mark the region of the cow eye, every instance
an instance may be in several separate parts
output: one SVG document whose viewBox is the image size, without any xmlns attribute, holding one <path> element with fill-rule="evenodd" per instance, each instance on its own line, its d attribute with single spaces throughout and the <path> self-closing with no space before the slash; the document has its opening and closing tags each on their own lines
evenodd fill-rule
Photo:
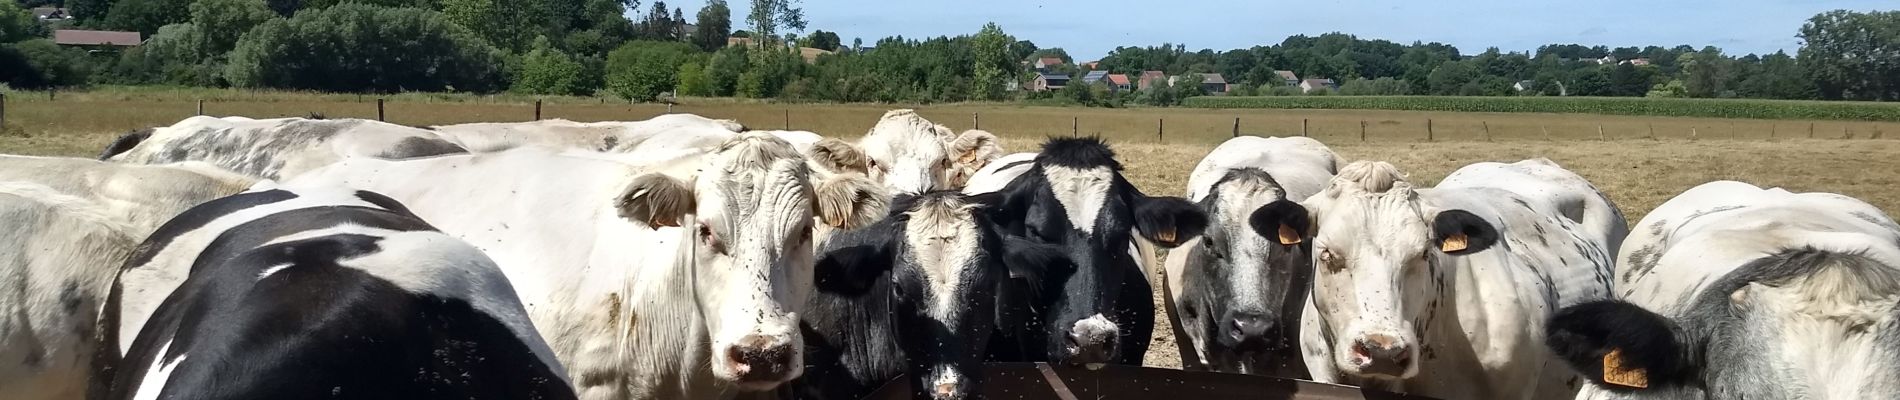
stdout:
<svg viewBox="0 0 1900 400">
<path fill-rule="evenodd" d="M 1319 263 L 1325 266 L 1327 271 L 1332 272 L 1337 272 L 1343 270 L 1345 266 L 1330 249 L 1322 249 L 1319 255 Z"/>
<path fill-rule="evenodd" d="M 724 254 L 723 244 L 712 227 L 704 222 L 700 222 L 697 228 L 697 232 L 700 240 L 708 247 L 715 252 Z"/>
</svg>

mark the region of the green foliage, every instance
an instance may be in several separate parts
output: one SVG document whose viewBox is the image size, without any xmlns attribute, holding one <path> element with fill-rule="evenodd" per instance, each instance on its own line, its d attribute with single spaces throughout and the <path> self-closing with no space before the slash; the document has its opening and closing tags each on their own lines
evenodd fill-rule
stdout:
<svg viewBox="0 0 1900 400">
<path fill-rule="evenodd" d="M 1894 62 L 1895 55 L 1900 53 L 1900 11 L 1857 12 L 1845 10 L 1837 10 L 1816 15 L 1800 28 L 1798 37 L 1805 41 L 1797 58 L 1816 85 L 1821 98 L 1889 101 L 1900 100 L 1900 63 Z"/>
<path fill-rule="evenodd" d="M 801 47 L 807 47 L 821 49 L 829 51 L 838 51 L 842 46 L 841 38 L 835 33 L 822 30 L 817 30 L 802 40 Z"/>
<path fill-rule="evenodd" d="M 682 39 L 684 20 L 676 19 L 670 15 L 665 2 L 661 0 L 656 0 L 649 11 L 643 15 L 640 22 L 636 25 L 634 37 L 641 40 L 669 41 Z"/>
<path fill-rule="evenodd" d="M 609 54 L 606 65 L 606 88 L 617 96 L 646 102 L 655 99 L 659 94 L 673 90 L 678 84 L 678 73 L 681 64 L 688 62 L 697 51 L 690 45 L 678 42 L 635 41 L 627 43 Z"/>
<path fill-rule="evenodd" d="M 790 31 L 801 31 L 806 28 L 807 22 L 804 18 L 802 8 L 797 7 L 799 0 L 752 0 L 747 20 L 752 35 L 760 44 L 771 46 L 772 39 L 778 37 L 781 33 L 780 27 Z"/>
<path fill-rule="evenodd" d="M 262 0 L 195 0 L 189 7 L 192 24 L 197 27 L 196 44 L 198 54 L 205 57 L 220 56 L 232 49 L 241 36 L 257 25 L 278 17 Z"/>
<path fill-rule="evenodd" d="M 681 64 L 676 76 L 677 84 L 675 91 L 678 95 L 689 96 L 713 96 L 713 89 L 701 63 L 697 62 L 689 62 Z"/>
<path fill-rule="evenodd" d="M 514 80 L 512 91 L 520 93 L 548 95 L 584 95 L 592 92 L 593 88 L 584 85 L 583 66 L 567 54 L 553 47 L 547 38 L 541 37 L 534 42 L 533 49 L 522 58 L 520 71 Z"/>
<path fill-rule="evenodd" d="M 1410 90 L 1410 85 L 1403 81 L 1390 77 L 1382 77 L 1375 79 L 1364 79 L 1356 78 L 1350 79 L 1340 86 L 1337 94 L 1352 96 L 1379 96 L 1408 95 Z"/>
<path fill-rule="evenodd" d="M 66 7 L 71 15 L 83 23 L 91 24 L 100 22 L 106 19 L 110 10 L 114 5 L 115 0 L 65 0 Z"/>
<path fill-rule="evenodd" d="M 1011 73 L 1015 67 L 1015 61 L 1010 51 L 1010 46 L 1016 40 L 1002 30 L 1000 26 L 992 22 L 985 24 L 979 32 L 970 39 L 971 53 L 974 63 L 972 67 L 972 97 L 981 100 L 994 100 L 1002 97 L 1005 82 L 1014 79 L 1015 75 Z"/>
<path fill-rule="evenodd" d="M 1663 99 L 1600 97 L 1461 97 L 1439 96 L 1370 96 L 1342 97 L 1204 97 L 1187 100 L 1185 106 L 1207 108 L 1316 109 L 1357 109 L 1458 112 L 1526 112 L 1723 118 L 1900 121 L 1900 105 L 1868 102 L 1835 102 L 1721 99 Z"/>
<path fill-rule="evenodd" d="M 692 40 L 702 51 L 711 52 L 717 51 L 725 47 L 731 32 L 731 20 L 730 11 L 725 0 L 712 0 L 696 14 L 696 30 L 692 36 Z"/>
<path fill-rule="evenodd" d="M 186 22 L 191 18 L 190 11 L 191 0 L 117 0 L 111 7 L 105 18 L 105 26 L 112 29 L 131 31 L 136 31 L 148 36 L 154 34 L 160 27 L 171 24 Z"/>
<path fill-rule="evenodd" d="M 40 34 L 39 26 L 29 10 L 12 1 L 0 1 L 0 43 L 11 43 L 26 40 Z"/>
<path fill-rule="evenodd" d="M 196 86 L 217 86 L 223 71 L 223 66 L 200 51 L 201 38 L 196 25 L 191 22 L 164 26 L 141 46 L 129 49 L 122 53 L 105 80 L 123 84 L 155 83 Z"/>
<path fill-rule="evenodd" d="M 469 29 L 453 23 L 441 13 L 411 8 L 392 8 L 355 4 L 344 4 L 321 10 L 298 13 L 294 18 L 269 20 L 243 36 L 230 56 L 225 76 L 234 86 L 297 89 L 345 92 L 454 91 L 488 92 L 500 89 L 502 53 L 484 42 Z"/>
<path fill-rule="evenodd" d="M 489 43 L 499 48 L 520 51 L 531 45 L 533 39 L 540 36 L 560 37 L 582 18 L 583 0 L 440 0 L 441 10 L 449 20 L 478 34 Z"/>
<path fill-rule="evenodd" d="M 22 89 L 39 89 L 55 87 L 77 86 L 85 84 L 91 72 L 85 62 L 86 54 L 83 50 L 63 48 L 46 39 L 34 39 L 16 43 L 0 44 L 0 68 L 0 77 L 7 86 Z"/>
<path fill-rule="evenodd" d="M 1685 98 L 1690 97 L 1690 91 L 1685 83 L 1681 80 L 1671 80 L 1669 82 L 1657 85 L 1644 96 L 1651 98 Z"/>
</svg>

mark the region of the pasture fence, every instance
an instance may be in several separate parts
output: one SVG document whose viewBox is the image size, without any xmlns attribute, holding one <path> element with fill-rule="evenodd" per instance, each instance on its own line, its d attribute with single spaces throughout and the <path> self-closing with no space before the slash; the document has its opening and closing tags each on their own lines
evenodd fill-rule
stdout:
<svg viewBox="0 0 1900 400">
<path fill-rule="evenodd" d="M 1303 136 L 1330 142 L 1388 143 L 1395 142 L 1570 140 L 1774 140 L 1799 138 L 1799 134 L 1782 135 L 1781 125 L 1806 123 L 1808 139 L 1883 139 L 1891 121 L 1806 121 L 1558 114 L 1472 113 L 1422 111 L 1203 109 L 1151 108 L 1111 109 L 1035 107 L 971 110 L 945 115 L 943 110 L 919 107 L 926 118 L 951 125 L 967 112 L 966 128 L 987 130 L 1005 136 L 1041 136 L 1056 133 L 1059 117 L 1070 117 L 1069 136 L 1100 135 L 1110 139 L 1168 144 L 1213 143 L 1237 136 Z M 529 121 L 556 118 L 580 120 L 641 120 L 663 113 L 688 112 L 715 118 L 733 119 L 752 127 L 777 125 L 784 130 L 801 129 L 829 135 L 852 135 L 874 123 L 878 112 L 903 106 L 704 102 L 625 105 L 599 98 L 501 101 L 443 101 L 412 95 L 346 97 L 230 100 L 215 98 L 150 100 L 85 93 L 63 97 L 49 90 L 43 98 L 17 91 L 0 93 L 0 125 L 5 133 L 122 131 L 167 124 L 190 115 L 241 115 L 261 118 L 320 115 L 337 118 L 361 118 L 419 126 L 475 122 Z M 116 113 L 103 122 L 72 118 L 72 110 L 96 110 Z M 1155 118 L 1151 140 L 1141 123 L 1147 118 Z M 942 109 L 952 109 L 971 106 L 947 105 Z"/>
</svg>

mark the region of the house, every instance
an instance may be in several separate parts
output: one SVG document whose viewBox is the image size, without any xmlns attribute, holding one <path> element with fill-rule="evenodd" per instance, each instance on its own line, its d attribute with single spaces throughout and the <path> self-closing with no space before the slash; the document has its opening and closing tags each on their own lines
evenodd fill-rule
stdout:
<svg viewBox="0 0 1900 400">
<path fill-rule="evenodd" d="M 728 37 L 727 42 L 727 47 L 741 46 L 750 47 L 755 47 L 756 45 L 753 39 L 749 37 L 740 37 L 734 36 L 732 37 Z"/>
<path fill-rule="evenodd" d="M 1629 64 L 1635 66 L 1647 66 L 1651 64 L 1649 59 L 1645 58 L 1635 58 L 1637 59 L 1625 60 L 1618 64 Z"/>
<path fill-rule="evenodd" d="M 1163 71 L 1143 71 L 1137 79 L 1138 81 L 1138 88 L 1141 90 L 1147 90 L 1157 84 L 1166 82 L 1167 77 Z"/>
<path fill-rule="evenodd" d="M 1098 82 L 1104 81 L 1109 73 L 1106 71 L 1088 71 L 1082 78 L 1082 82 L 1085 84 L 1092 85 Z"/>
<path fill-rule="evenodd" d="M 1613 65 L 1618 63 L 1618 61 L 1614 55 L 1607 55 L 1603 57 L 1596 60 L 1597 65 Z"/>
<path fill-rule="evenodd" d="M 1065 74 L 1037 73 L 1035 78 L 1029 83 L 1029 91 L 1046 91 L 1063 89 L 1069 83 L 1070 77 Z"/>
<path fill-rule="evenodd" d="M 142 38 L 140 32 L 77 30 L 55 30 L 54 35 L 54 42 L 59 45 L 76 46 L 125 47 L 133 47 L 142 44 Z"/>
<path fill-rule="evenodd" d="M 36 19 L 41 21 L 62 20 L 71 19 L 71 16 L 66 8 L 50 7 L 36 7 L 31 10 Z"/>
<path fill-rule="evenodd" d="M 1228 84 L 1222 75 L 1218 73 L 1202 73 L 1202 82 L 1201 84 L 1203 92 L 1217 95 L 1226 94 L 1228 91 Z"/>
<path fill-rule="evenodd" d="M 1299 85 L 1301 81 L 1293 71 L 1283 70 L 1277 70 L 1273 72 L 1284 82 L 1283 86 L 1294 86 Z"/>
<path fill-rule="evenodd" d="M 1127 74 L 1110 74 L 1106 76 L 1112 91 L 1121 91 L 1132 90 L 1133 86 Z"/>
<path fill-rule="evenodd" d="M 1059 57 L 1042 57 L 1037 59 L 1033 66 L 1038 71 L 1046 72 L 1052 68 L 1060 66 L 1065 64 Z"/>
<path fill-rule="evenodd" d="M 1337 89 L 1338 85 L 1334 80 L 1327 78 L 1310 78 L 1302 81 L 1299 86 L 1303 92 L 1313 92 L 1319 90 L 1333 90 Z"/>
<path fill-rule="evenodd" d="M 1521 92 L 1531 90 L 1534 86 L 1534 81 L 1530 80 L 1522 80 L 1515 83 L 1512 87 L 1516 91 Z"/>
</svg>

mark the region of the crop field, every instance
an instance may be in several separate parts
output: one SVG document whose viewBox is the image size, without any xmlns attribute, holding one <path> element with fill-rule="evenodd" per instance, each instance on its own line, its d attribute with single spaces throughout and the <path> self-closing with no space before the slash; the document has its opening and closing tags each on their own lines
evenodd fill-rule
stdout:
<svg viewBox="0 0 1900 400">
<path fill-rule="evenodd" d="M 1011 151 L 1032 151 L 1041 137 L 1074 133 L 1107 137 L 1119 152 L 1129 179 L 1149 194 L 1181 195 L 1190 170 L 1213 147 L 1230 136 L 1237 118 L 1243 135 L 1299 135 L 1301 129 L 1327 143 L 1346 160 L 1372 159 L 1393 162 L 1420 185 L 1430 185 L 1461 166 L 1480 161 L 1510 161 L 1545 156 L 1591 180 L 1627 213 L 1632 223 L 1679 191 L 1712 180 L 1739 180 L 1798 191 L 1830 191 L 1859 198 L 1891 212 L 1900 209 L 1900 140 L 1900 123 L 1829 120 L 1787 120 L 1617 116 L 1578 114 L 1347 110 L 1087 109 L 972 104 L 918 107 L 923 115 L 960 131 L 978 125 L 1001 136 Z M 205 114 L 269 117 L 322 113 L 328 117 L 376 117 L 375 97 L 214 92 L 210 93 L 63 93 L 48 101 L 43 93 L 9 93 L 5 111 L 6 127 L 0 130 L 0 153 L 91 157 L 120 132 L 168 124 L 197 113 L 195 95 L 222 96 L 204 103 Z M 687 101 L 673 111 L 736 119 L 752 128 L 809 130 L 829 136 L 852 138 L 862 135 L 890 105 L 818 105 Z M 383 111 L 390 122 L 414 125 L 527 120 L 533 118 L 534 100 L 514 98 L 438 98 L 410 95 L 389 98 Z M 545 100 L 542 117 L 582 120 L 636 120 L 666 112 L 667 105 L 631 105 L 580 98 Z M 1151 366 L 1179 366 L 1172 334 L 1162 318 L 1149 358 Z"/>
</svg>

